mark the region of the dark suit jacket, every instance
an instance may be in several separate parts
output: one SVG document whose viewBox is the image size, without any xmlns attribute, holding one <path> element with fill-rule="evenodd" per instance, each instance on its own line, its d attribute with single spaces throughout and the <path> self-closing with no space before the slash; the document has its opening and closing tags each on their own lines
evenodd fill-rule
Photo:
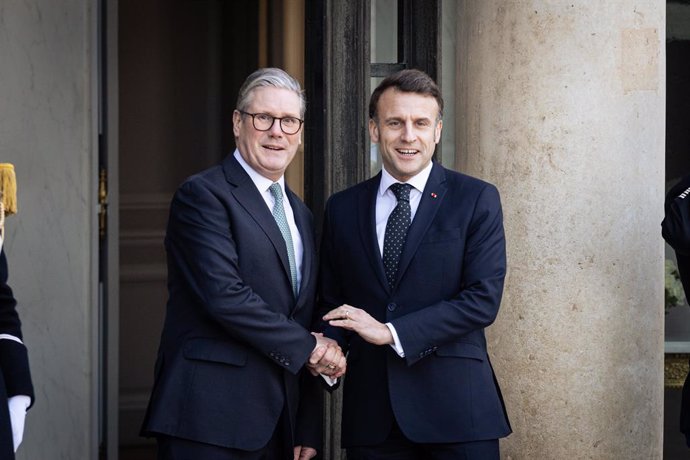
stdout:
<svg viewBox="0 0 690 460">
<path fill-rule="evenodd" d="M 405 352 L 405 358 L 400 358 L 390 346 L 373 346 L 357 336 L 332 327 L 326 328 L 326 335 L 336 338 L 344 349 L 349 349 L 347 373 L 344 380 L 342 443 L 345 447 L 377 444 L 386 439 L 394 418 L 410 441 L 424 443 L 443 443 L 493 439 L 508 435 L 511 431 L 500 392 L 488 357 L 484 329 L 494 321 L 498 312 L 506 268 L 504 235 L 499 194 L 493 185 L 434 165 L 403 248 L 396 285 L 390 290 L 386 281 L 375 230 L 375 207 L 380 175 L 331 197 L 326 208 L 321 258 L 320 300 L 323 311 L 347 303 L 366 310 L 379 321 L 393 323 Z"/>
<path fill-rule="evenodd" d="M 690 188 L 690 176 L 686 176 L 668 192 L 665 202 L 665 217 L 662 223 L 662 235 L 671 247 L 675 250 L 679 272 L 686 296 L 690 296 L 690 193 L 686 193 Z M 683 389 L 680 416 L 680 431 L 685 434 L 688 446 L 690 446 L 690 375 L 687 375 Z"/>
<path fill-rule="evenodd" d="M 316 286 L 316 266 L 311 212 L 291 191 L 287 192 L 304 245 L 301 288 L 297 301 L 293 297 L 286 246 L 272 215 L 250 178 L 232 155 L 219 165 L 193 176 L 181 185 L 172 201 L 165 243 L 168 257 L 168 279 L 169 301 L 155 371 L 155 381 L 142 432 L 143 436 L 161 434 L 237 449 L 256 450 L 268 442 L 285 407 L 298 443 L 318 448 L 321 433 L 296 427 L 299 411 L 308 411 L 303 418 L 315 417 L 315 429 L 320 429 L 320 413 L 312 397 L 300 398 L 300 389 L 305 390 L 319 383 L 302 369 L 315 345 L 315 339 L 309 332 Z M 306 385 L 298 384 L 301 377 Z"/>
<path fill-rule="evenodd" d="M 13 340 L 4 339 L 0 341 L 0 459 L 14 459 L 13 440 L 7 402 L 7 398 L 18 395 L 25 395 L 30 396 L 33 405 L 34 393 L 30 373 L 27 350 L 25 346 Z M 7 282 L 8 278 L 8 268 L 6 256 L 3 248 L 0 252 L 0 334 L 7 334 L 22 339 L 21 324 L 16 309 L 17 303 Z"/>
</svg>

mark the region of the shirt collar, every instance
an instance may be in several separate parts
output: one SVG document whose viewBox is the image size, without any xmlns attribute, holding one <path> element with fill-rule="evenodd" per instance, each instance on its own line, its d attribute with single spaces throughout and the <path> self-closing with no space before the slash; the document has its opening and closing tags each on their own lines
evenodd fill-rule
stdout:
<svg viewBox="0 0 690 460">
<path fill-rule="evenodd" d="M 260 192 L 265 193 L 274 182 L 270 179 L 263 176 L 253 169 L 244 159 L 237 148 L 233 155 L 250 177 L 252 181 Z M 279 183 L 283 192 L 284 197 L 285 196 L 284 175 L 279 178 L 280 179 L 276 182 Z"/>
<path fill-rule="evenodd" d="M 421 193 L 422 193 L 430 175 L 433 166 L 433 162 L 430 162 L 424 169 L 404 183 L 409 184 Z M 382 175 L 378 192 L 380 197 L 384 194 L 392 184 L 400 182 L 396 179 L 383 167 L 382 170 Z"/>
</svg>

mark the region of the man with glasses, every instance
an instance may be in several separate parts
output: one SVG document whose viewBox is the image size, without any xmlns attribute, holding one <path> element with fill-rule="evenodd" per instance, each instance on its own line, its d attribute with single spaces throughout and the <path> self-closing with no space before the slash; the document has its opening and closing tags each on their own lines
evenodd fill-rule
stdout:
<svg viewBox="0 0 690 460">
<path fill-rule="evenodd" d="M 172 201 L 165 243 L 168 257 L 169 297 L 166 317 L 155 370 L 155 384 L 141 434 L 157 437 L 160 459 L 202 459 L 206 460 L 312 458 L 321 440 L 319 374 L 338 378 L 345 372 L 345 359 L 336 342 L 309 332 L 313 312 L 317 269 L 311 212 L 286 185 L 283 174 L 298 150 L 306 102 L 298 82 L 281 69 L 267 68 L 253 72 L 242 85 L 232 120 L 237 149 L 219 165 L 188 178 L 179 188 Z"/>
</svg>

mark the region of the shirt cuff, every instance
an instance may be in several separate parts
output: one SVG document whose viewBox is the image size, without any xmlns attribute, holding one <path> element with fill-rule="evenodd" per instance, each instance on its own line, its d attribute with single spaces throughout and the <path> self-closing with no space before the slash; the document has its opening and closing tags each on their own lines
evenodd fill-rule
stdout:
<svg viewBox="0 0 690 460">
<path fill-rule="evenodd" d="M 23 344 L 22 340 L 15 336 L 8 334 L 0 334 L 0 340 L 3 339 L 12 340 L 19 343 L 23 345 Z"/>
<path fill-rule="evenodd" d="M 319 374 L 325 381 L 328 385 L 332 387 L 333 386 L 337 383 L 338 379 L 337 378 L 333 378 L 329 376 L 323 374 Z"/>
<path fill-rule="evenodd" d="M 10 412 L 14 412 L 15 410 L 19 411 L 23 410 L 23 413 L 27 411 L 29 407 L 31 402 L 31 398 L 26 395 L 16 395 L 8 398 L 8 402 L 10 410 Z"/>
<path fill-rule="evenodd" d="M 391 323 L 385 323 L 391 333 L 393 337 L 394 343 L 390 345 L 401 358 L 405 358 L 405 353 L 403 349 L 396 331 L 394 327 Z"/>
</svg>

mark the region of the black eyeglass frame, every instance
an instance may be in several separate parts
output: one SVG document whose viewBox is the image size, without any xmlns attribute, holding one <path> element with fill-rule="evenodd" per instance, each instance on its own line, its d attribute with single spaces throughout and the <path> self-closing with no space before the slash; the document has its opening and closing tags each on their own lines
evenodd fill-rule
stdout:
<svg viewBox="0 0 690 460">
<path fill-rule="evenodd" d="M 280 128 L 283 133 L 287 135 L 292 135 L 297 134 L 300 130 L 305 120 L 292 116 L 282 117 L 278 117 L 265 113 L 251 113 L 241 110 L 237 109 L 240 114 L 244 115 L 248 115 L 252 117 L 252 124 L 255 129 L 262 132 L 269 131 L 274 125 L 276 120 L 278 120 Z M 262 115 L 270 118 L 271 122 L 269 126 L 265 129 L 261 129 L 256 126 L 255 116 Z M 283 119 L 293 119 L 299 122 L 297 129 L 293 132 L 288 132 L 283 125 Z"/>
</svg>

